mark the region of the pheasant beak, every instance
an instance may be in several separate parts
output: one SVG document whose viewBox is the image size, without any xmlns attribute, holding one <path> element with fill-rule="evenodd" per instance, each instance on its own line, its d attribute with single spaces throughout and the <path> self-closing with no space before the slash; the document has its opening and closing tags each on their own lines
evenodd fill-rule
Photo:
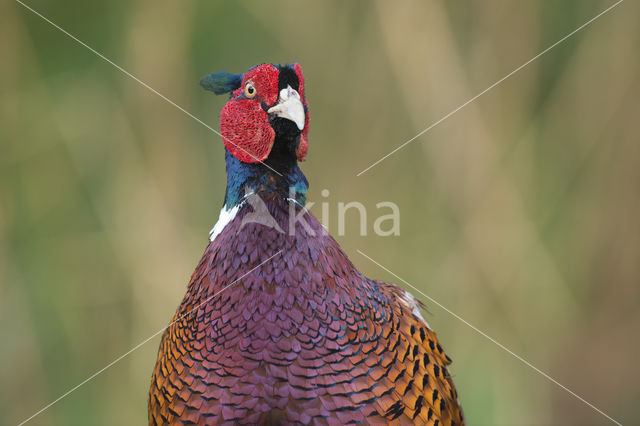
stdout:
<svg viewBox="0 0 640 426">
<path fill-rule="evenodd" d="M 288 85 L 288 86 L 280 91 L 278 103 L 266 111 L 270 114 L 274 114 L 280 117 L 285 118 L 294 122 L 300 131 L 304 128 L 305 120 L 305 114 L 303 105 L 300 99 L 299 93 Z"/>
</svg>

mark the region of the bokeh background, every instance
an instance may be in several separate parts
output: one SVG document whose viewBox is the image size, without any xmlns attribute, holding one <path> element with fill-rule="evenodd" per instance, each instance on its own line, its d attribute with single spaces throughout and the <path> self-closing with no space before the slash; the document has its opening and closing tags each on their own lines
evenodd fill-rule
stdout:
<svg viewBox="0 0 640 426">
<path fill-rule="evenodd" d="M 135 1 L 86 2 L 30 0 L 29 5 L 213 127 L 225 100 L 199 88 L 198 78 L 217 69 L 239 73 L 260 62 L 301 62 L 312 114 L 309 157 L 303 168 L 311 183 L 310 200 L 329 202 L 334 235 L 338 202 L 361 201 L 368 209 L 368 236 L 360 236 L 357 214 L 349 214 L 346 235 L 337 239 L 359 268 L 374 278 L 399 281 L 356 252 L 363 251 L 624 424 L 640 424 L 640 224 L 640 147 L 638 129 L 640 110 L 640 5 L 632 0 L 622 4 L 359 178 L 358 172 L 614 3 L 601 0 L 540 1 L 307 2 Z M 218 136 L 14 1 L 0 2 L 0 424 L 17 424 L 167 324 L 180 301 L 222 204 L 225 180 L 222 142 Z M 452 369 L 469 424 L 611 424 L 608 420 L 430 302 L 427 317 L 454 362 Z M 145 425 L 147 391 L 159 341 L 158 336 L 29 422 L 38 425 Z M 401 236 L 380 238 L 371 232 L 379 201 L 394 201 L 401 208 Z"/>
</svg>

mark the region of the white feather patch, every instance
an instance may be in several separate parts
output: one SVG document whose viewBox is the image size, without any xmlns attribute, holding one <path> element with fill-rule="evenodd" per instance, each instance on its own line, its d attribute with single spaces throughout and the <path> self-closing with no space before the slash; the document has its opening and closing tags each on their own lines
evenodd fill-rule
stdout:
<svg viewBox="0 0 640 426">
<path fill-rule="evenodd" d="M 429 330 L 430 328 L 426 320 L 422 316 L 420 310 L 420 306 L 418 302 L 412 294 L 406 291 L 405 290 L 403 297 L 399 300 L 401 300 L 403 304 L 412 310 L 413 314 L 422 321 L 426 325 Z"/>
<path fill-rule="evenodd" d="M 220 212 L 219 219 L 210 232 L 210 241 L 214 241 L 215 239 L 223 230 L 235 217 L 238 212 L 240 207 L 244 202 L 240 203 L 229 210 L 227 210 L 224 205 Z"/>
</svg>

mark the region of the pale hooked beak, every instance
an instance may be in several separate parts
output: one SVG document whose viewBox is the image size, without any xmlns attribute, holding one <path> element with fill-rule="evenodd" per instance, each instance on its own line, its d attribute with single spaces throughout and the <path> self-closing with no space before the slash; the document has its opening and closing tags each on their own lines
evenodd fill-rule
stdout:
<svg viewBox="0 0 640 426">
<path fill-rule="evenodd" d="M 300 99 L 299 93 L 288 85 L 288 86 L 280 91 L 278 103 L 266 111 L 270 114 L 275 114 L 280 117 L 293 121 L 301 131 L 304 127 L 305 121 L 305 114 L 303 105 Z"/>
</svg>

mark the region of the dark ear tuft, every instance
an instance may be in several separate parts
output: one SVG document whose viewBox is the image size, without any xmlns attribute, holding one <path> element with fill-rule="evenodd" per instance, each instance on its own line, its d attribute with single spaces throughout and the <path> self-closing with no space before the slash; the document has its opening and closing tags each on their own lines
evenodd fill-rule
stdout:
<svg viewBox="0 0 640 426">
<path fill-rule="evenodd" d="M 225 72 L 215 72 L 203 77 L 200 81 L 200 85 L 205 89 L 213 92 L 218 95 L 234 91 L 241 86 L 243 75 L 241 74 L 233 74 Z"/>
</svg>

